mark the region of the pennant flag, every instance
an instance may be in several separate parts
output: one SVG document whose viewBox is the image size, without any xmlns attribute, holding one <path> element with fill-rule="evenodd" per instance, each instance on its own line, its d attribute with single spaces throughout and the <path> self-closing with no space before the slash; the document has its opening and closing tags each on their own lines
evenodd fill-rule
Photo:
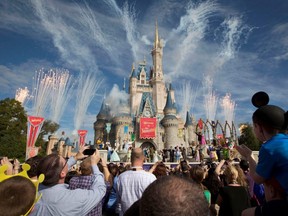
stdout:
<svg viewBox="0 0 288 216">
<path fill-rule="evenodd" d="M 135 133 L 131 134 L 131 140 L 132 142 L 135 141 L 135 134 L 133 134 Z"/>
<path fill-rule="evenodd" d="M 79 140 L 79 147 L 81 147 L 85 145 L 85 138 L 88 131 L 86 130 L 78 130 Z"/>
<path fill-rule="evenodd" d="M 129 129 L 128 125 L 125 125 L 124 128 L 124 134 L 128 134 L 128 127 Z"/>
<path fill-rule="evenodd" d="M 28 127 L 27 134 L 26 153 L 26 160 L 38 154 L 38 149 L 39 148 L 35 147 L 35 143 L 40 132 L 43 124 L 44 123 L 44 119 L 43 117 L 29 116 L 28 117 L 28 123 L 27 121 Z"/>
<path fill-rule="evenodd" d="M 106 129 L 107 133 L 110 133 L 111 127 L 111 123 L 106 123 Z"/>
</svg>

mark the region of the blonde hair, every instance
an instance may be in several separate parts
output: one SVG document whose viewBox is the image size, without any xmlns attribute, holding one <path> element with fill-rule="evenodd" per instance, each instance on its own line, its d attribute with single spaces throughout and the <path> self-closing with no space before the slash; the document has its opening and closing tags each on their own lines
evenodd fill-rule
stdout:
<svg viewBox="0 0 288 216">
<path fill-rule="evenodd" d="M 224 174 L 227 182 L 227 184 L 234 182 L 236 182 L 238 178 L 238 172 L 236 168 L 234 168 L 236 167 L 232 165 L 228 165 L 225 170 L 223 174 Z"/>
</svg>

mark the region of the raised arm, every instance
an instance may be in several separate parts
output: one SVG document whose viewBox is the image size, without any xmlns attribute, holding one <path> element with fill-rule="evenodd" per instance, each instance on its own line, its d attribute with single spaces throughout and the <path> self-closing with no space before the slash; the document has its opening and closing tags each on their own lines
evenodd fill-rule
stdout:
<svg viewBox="0 0 288 216">
<path fill-rule="evenodd" d="M 256 168 L 257 164 L 255 158 L 254 158 L 252 150 L 250 149 L 245 145 L 239 145 L 241 146 L 236 146 L 237 151 L 249 162 L 249 172 L 254 181 L 258 184 L 260 184 L 264 182 L 265 180 L 265 178 L 264 178 L 258 174 L 257 175 Z"/>
</svg>

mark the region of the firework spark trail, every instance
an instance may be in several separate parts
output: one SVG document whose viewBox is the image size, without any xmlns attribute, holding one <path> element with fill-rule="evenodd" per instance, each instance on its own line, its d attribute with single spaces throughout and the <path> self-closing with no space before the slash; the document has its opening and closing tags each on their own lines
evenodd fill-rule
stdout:
<svg viewBox="0 0 288 216">
<path fill-rule="evenodd" d="M 202 3 L 197 5 L 190 3 L 188 6 L 186 15 L 182 16 L 180 20 L 180 23 L 176 30 L 171 33 L 176 35 L 185 33 L 184 37 L 180 43 L 179 50 L 181 50 L 180 55 L 174 70 L 177 74 L 182 64 L 188 59 L 186 59 L 189 53 L 193 53 L 199 44 L 199 42 L 205 35 L 206 30 L 208 26 L 208 19 L 215 14 L 218 9 L 218 5 L 213 1 L 208 0 L 208 1 Z"/>
<path fill-rule="evenodd" d="M 242 44 L 246 43 L 246 41 L 248 37 L 252 30 L 248 25 L 244 24 L 240 17 L 238 16 L 233 16 L 226 18 L 221 24 L 221 29 L 223 29 L 221 37 L 222 37 L 221 49 L 218 55 L 215 59 L 213 59 L 208 70 L 208 74 L 215 74 L 218 70 L 219 72 L 225 63 L 234 58 L 237 52 L 240 48 Z"/>
<path fill-rule="evenodd" d="M 51 74 L 46 74 L 43 69 L 40 70 L 35 72 L 34 82 L 33 87 L 33 91 L 31 97 L 33 102 L 32 113 L 34 115 L 43 117 L 47 117 L 47 111 L 49 103 L 51 99 L 51 95 L 53 84 L 53 80 L 51 76 Z"/>
<path fill-rule="evenodd" d="M 97 21 L 95 14 L 91 9 L 87 3 L 86 1 L 85 3 L 85 8 L 79 5 L 78 6 L 78 7 L 80 11 L 81 19 L 78 21 L 82 24 L 81 25 L 86 27 L 86 28 L 85 32 L 90 31 L 93 39 L 97 46 L 101 48 L 109 55 L 112 60 L 116 60 L 118 59 L 116 54 L 113 50 L 110 43 L 107 38 L 104 34 L 100 26 Z"/>
<path fill-rule="evenodd" d="M 129 6 L 127 0 L 124 4 L 122 10 L 120 9 L 115 1 L 116 0 L 105 0 L 104 2 L 111 8 L 116 11 L 117 14 L 120 18 L 125 29 L 128 42 L 130 44 L 132 53 L 133 54 L 134 62 L 137 61 L 138 57 L 137 58 L 137 53 L 139 53 L 139 47 L 137 38 L 136 23 L 136 16 L 135 7 L 132 5 Z"/>
<path fill-rule="evenodd" d="M 211 121 L 215 120 L 217 107 L 218 98 L 213 90 L 213 79 L 209 76 L 205 76 L 203 81 L 204 95 L 204 107 L 206 114 L 206 118 Z"/>
<path fill-rule="evenodd" d="M 77 93 L 77 101 L 75 109 L 74 122 L 74 128 L 75 130 L 79 130 L 82 125 L 89 105 L 93 99 L 102 82 L 102 80 L 97 80 L 95 75 L 91 73 L 90 73 L 86 75 L 82 73 L 79 78 L 78 88 Z"/>
<path fill-rule="evenodd" d="M 134 60 L 135 62 L 138 59 L 137 54 L 139 51 L 138 41 L 135 39 L 139 38 L 137 37 L 136 26 L 135 28 L 136 22 L 136 16 L 135 9 L 133 6 L 129 7 L 128 2 L 125 2 L 124 6 L 123 7 L 123 13 L 122 20 L 124 27 L 126 31 L 128 43 L 131 45 L 131 48 Z"/>
<path fill-rule="evenodd" d="M 224 22 L 220 25 L 224 28 L 223 35 L 223 41 L 222 43 L 223 49 L 220 55 L 223 56 L 227 57 L 229 59 L 234 58 L 235 54 L 235 52 L 239 50 L 242 44 L 245 43 L 249 35 L 252 30 L 252 28 L 251 28 L 242 22 L 241 17 L 234 16 L 224 20 Z M 245 40 L 241 41 L 242 37 Z"/>
<path fill-rule="evenodd" d="M 44 27 L 46 31 L 50 33 L 52 37 L 54 45 L 57 48 L 61 55 L 61 58 L 65 61 L 72 67 L 76 70 L 85 71 L 89 71 L 92 67 L 94 72 L 98 72 L 98 66 L 93 54 L 91 47 L 89 35 L 85 34 L 91 30 L 86 27 L 90 25 L 82 25 L 81 21 L 86 22 L 78 18 L 81 17 L 81 10 L 73 8 L 72 12 L 76 15 L 71 16 L 71 12 L 59 11 L 55 4 L 49 2 L 49 3 L 38 0 L 32 0 L 31 3 L 32 3 L 37 15 L 41 21 L 42 26 Z M 103 45 L 99 44 L 102 48 L 106 47 Z"/>
<path fill-rule="evenodd" d="M 23 90 L 23 88 L 19 88 L 16 90 L 15 99 L 15 100 L 19 101 L 22 105 L 23 107 L 29 99 L 29 91 L 27 87 L 26 86 Z"/>
<path fill-rule="evenodd" d="M 225 119 L 229 125 L 232 125 L 232 123 L 234 120 L 234 113 L 236 105 L 234 101 L 231 98 L 231 94 L 227 93 L 226 94 L 220 101 L 220 104 L 223 110 L 224 116 Z"/>
<path fill-rule="evenodd" d="M 67 106 L 67 105 L 70 100 L 72 95 L 73 83 L 72 84 L 73 77 L 70 75 L 68 70 L 60 69 L 52 69 L 54 70 L 50 70 L 51 76 L 52 74 L 53 85 L 51 95 L 52 93 L 52 97 L 50 109 L 50 117 L 53 122 L 59 123 L 64 111 Z"/>
<path fill-rule="evenodd" d="M 183 86 L 182 84 L 181 94 L 182 93 L 179 97 L 176 97 L 180 99 L 180 104 L 182 104 L 182 108 L 181 115 L 183 119 L 185 119 L 187 111 L 191 112 L 191 108 L 193 109 L 198 92 L 198 88 L 194 89 L 190 81 L 185 81 Z"/>
</svg>

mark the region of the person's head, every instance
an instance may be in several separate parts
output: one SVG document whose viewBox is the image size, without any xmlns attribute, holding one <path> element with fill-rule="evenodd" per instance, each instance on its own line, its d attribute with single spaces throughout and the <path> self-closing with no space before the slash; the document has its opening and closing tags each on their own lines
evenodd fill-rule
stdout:
<svg viewBox="0 0 288 216">
<path fill-rule="evenodd" d="M 143 150 L 140 148 L 134 148 L 131 153 L 131 162 L 132 166 L 135 166 L 135 164 L 139 165 L 143 165 L 144 161 L 145 161 L 145 157 L 143 153 Z"/>
<path fill-rule="evenodd" d="M 0 183 L 0 213 L 1 215 L 10 216 L 14 216 L 25 215 L 29 213 L 32 208 L 33 207 L 36 196 L 36 188 L 32 181 L 22 176 L 14 176 L 12 177 L 7 179 L 1 182 Z"/>
<path fill-rule="evenodd" d="M 65 181 L 64 179 L 65 184 L 69 184 L 70 181 L 73 177 L 78 176 L 79 176 L 79 174 L 76 170 L 72 170 L 70 171 L 66 174 Z"/>
<path fill-rule="evenodd" d="M 92 174 L 92 170 L 91 159 L 92 158 L 88 157 L 86 158 L 81 162 L 80 167 L 81 175 L 85 176 L 90 175 Z"/>
<path fill-rule="evenodd" d="M 172 215 L 170 216 L 187 215 L 196 216 L 208 215 L 209 210 L 208 203 L 205 199 L 203 192 L 199 185 L 195 183 L 184 178 L 179 177 L 171 175 L 159 178 L 148 186 L 144 192 L 140 201 L 140 216 L 161 216 Z"/>
<path fill-rule="evenodd" d="M 39 155 L 35 155 L 37 156 L 32 157 L 25 161 L 25 163 L 29 164 L 30 166 L 30 170 L 27 171 L 27 173 L 30 178 L 34 178 L 37 177 L 37 168 L 39 163 L 42 158 L 42 157 L 39 156 Z"/>
<path fill-rule="evenodd" d="M 53 186 L 59 183 L 64 183 L 64 180 L 68 171 L 68 167 L 67 162 L 63 157 L 58 155 L 59 154 L 50 154 L 41 159 L 38 166 L 37 172 L 37 176 L 41 175 L 39 174 L 43 174 L 45 175 L 45 179 L 42 183 L 43 185 L 48 186 Z"/>
<path fill-rule="evenodd" d="M 253 114 L 252 118 L 254 126 L 254 130 L 256 135 L 259 140 L 264 141 L 265 137 L 261 137 L 263 136 L 263 131 L 264 129 L 267 134 L 273 135 L 279 132 L 285 132 L 287 129 L 287 113 L 281 108 L 277 106 L 271 105 L 265 105 L 265 106 L 258 108 Z"/>
<path fill-rule="evenodd" d="M 249 162 L 247 160 L 241 159 L 240 163 L 239 164 L 241 168 L 244 172 L 248 172 L 249 170 Z"/>
<path fill-rule="evenodd" d="M 161 162 L 162 163 L 158 163 L 154 171 L 153 170 L 153 174 L 157 177 L 155 178 L 158 178 L 162 176 L 166 176 L 167 174 L 167 170 L 165 164 Z"/>
<path fill-rule="evenodd" d="M 238 172 L 238 174 L 237 183 L 241 185 L 242 186 L 247 187 L 248 181 L 248 180 L 244 172 L 241 168 L 239 164 L 235 164 L 234 166 Z"/>
<path fill-rule="evenodd" d="M 204 168 L 204 167 L 196 165 L 194 166 L 192 166 L 190 170 L 190 176 L 195 182 L 199 184 L 203 181 L 205 177 L 206 171 Z"/>
<path fill-rule="evenodd" d="M 228 184 L 232 183 L 237 182 L 238 176 L 238 172 L 236 168 L 235 169 L 234 165 L 228 164 L 230 165 L 227 165 L 225 169 L 223 174 L 225 177 L 226 183 Z"/>
<path fill-rule="evenodd" d="M 256 107 L 258 108 L 253 114 L 252 118 L 254 126 L 254 130 L 257 137 L 260 141 L 265 141 L 266 137 L 264 136 L 264 132 L 265 132 L 270 135 L 274 135 L 278 133 L 279 132 L 286 132 L 286 131 L 288 127 L 288 112 L 277 106 L 273 105 L 268 105 L 269 101 L 269 96 L 264 92 L 258 92 L 253 95 L 252 100 L 252 104 Z"/>
<path fill-rule="evenodd" d="M 108 167 L 109 171 L 113 177 L 117 176 L 119 172 L 119 169 L 117 165 L 112 163 L 108 164 Z"/>
</svg>

